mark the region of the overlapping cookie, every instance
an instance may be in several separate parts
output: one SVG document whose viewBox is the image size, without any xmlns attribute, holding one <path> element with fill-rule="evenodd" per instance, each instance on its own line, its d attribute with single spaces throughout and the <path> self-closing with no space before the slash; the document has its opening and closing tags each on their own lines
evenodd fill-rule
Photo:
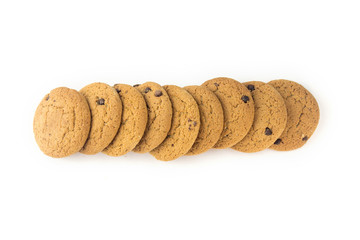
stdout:
<svg viewBox="0 0 360 240">
<path fill-rule="evenodd" d="M 247 135 L 238 143 L 231 148 L 243 152 L 257 152 L 265 149 L 271 146 L 274 142 L 281 134 L 285 128 L 287 117 L 287 112 L 285 103 L 282 97 L 271 85 L 256 81 L 243 83 L 250 90 L 255 106 L 255 114 L 252 126 Z"/>
<path fill-rule="evenodd" d="M 134 152 L 141 153 L 145 153 L 149 152 L 161 144 L 166 137 L 169 131 L 171 126 L 172 114 L 173 114 L 171 102 L 167 93 L 159 84 L 152 82 L 146 82 L 146 83 L 139 85 L 134 86 L 138 89 L 145 99 L 148 111 L 148 116 L 147 125 L 144 134 L 142 138 L 138 144 L 133 150 Z"/>
<path fill-rule="evenodd" d="M 85 98 L 80 93 L 75 90 L 64 87 L 60 87 L 53 90 L 43 98 L 36 110 L 33 123 L 33 132 L 37 143 L 42 152 L 49 156 L 57 158 L 68 156 L 77 152 L 82 148 L 89 134 L 91 119 L 90 110 Z"/>
<path fill-rule="evenodd" d="M 122 104 L 122 111 L 121 124 L 117 134 L 110 144 L 102 152 L 111 156 L 120 156 L 125 154 L 134 149 L 141 139 L 144 133 L 146 126 L 148 118 L 148 113 L 145 100 L 139 90 L 129 85 L 123 84 L 116 84 L 114 87 L 118 93 L 120 97 Z"/>
<path fill-rule="evenodd" d="M 254 103 L 250 91 L 242 84 L 234 79 L 223 77 L 219 77 L 207 81 L 201 84 L 213 92 L 214 92 L 220 101 L 223 109 L 224 117 L 224 127 L 219 140 L 214 147 L 221 149 L 231 147 L 236 144 L 246 136 L 252 125 L 254 117 Z"/>
<path fill-rule="evenodd" d="M 224 117 L 223 110 L 221 104 L 219 100 L 213 92 L 202 86 L 188 86 L 184 88 L 192 95 L 192 96 L 196 102 L 197 102 L 200 114 L 200 126 L 199 133 L 193 145 L 189 151 L 186 155 L 194 155 L 199 154 L 205 152 L 213 147 L 218 141 L 223 130 Z"/>
<path fill-rule="evenodd" d="M 301 85 L 292 81 L 281 79 L 268 82 L 272 86 L 278 91 L 283 98 L 285 102 L 287 110 L 287 121 L 286 126 L 282 134 L 274 143 L 270 148 L 275 150 L 284 151 L 293 150 L 302 147 L 310 138 L 314 132 L 318 124 L 320 116 L 318 103 L 311 93 Z"/>
<path fill-rule="evenodd" d="M 164 141 L 157 147 L 150 152 L 156 159 L 166 161 L 173 160 L 187 153 L 191 148 L 197 138 L 200 126 L 200 115 L 198 106 L 196 102 L 192 96 L 184 89 L 174 85 L 166 85 L 164 88 L 168 94 L 172 104 L 172 108 L 173 112 L 172 117 L 171 127 Z"/>
<path fill-rule="evenodd" d="M 104 83 L 94 83 L 89 85 L 88 85 L 81 89 L 80 92 L 86 99 L 90 108 L 91 116 L 91 126 L 89 135 L 87 140 L 80 152 L 86 154 L 95 154 L 102 151 L 106 147 L 109 145 L 114 138 L 120 126 L 122 110 L 122 106 L 120 98 L 118 94 L 115 89 L 108 85 Z"/>
</svg>

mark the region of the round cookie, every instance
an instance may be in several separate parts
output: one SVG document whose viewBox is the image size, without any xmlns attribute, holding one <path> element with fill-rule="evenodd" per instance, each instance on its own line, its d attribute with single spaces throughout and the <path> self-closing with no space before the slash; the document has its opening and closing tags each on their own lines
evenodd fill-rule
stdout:
<svg viewBox="0 0 360 240">
<path fill-rule="evenodd" d="M 147 82 L 140 85 L 134 85 L 141 93 L 143 96 L 147 105 L 148 115 L 147 125 L 143 136 L 139 143 L 133 150 L 134 152 L 141 153 L 145 153 L 150 151 L 159 146 L 161 142 L 165 139 L 169 130 L 171 126 L 172 113 L 172 109 L 171 102 L 167 93 L 159 84 L 152 82 Z"/>
<path fill-rule="evenodd" d="M 213 92 L 202 86 L 188 86 L 183 88 L 188 91 L 192 96 L 196 102 L 197 102 L 200 114 L 200 126 L 199 133 L 193 145 L 189 151 L 186 155 L 194 155 L 202 153 L 212 148 L 217 142 L 223 129 L 224 117 L 223 110 L 221 104 L 219 100 Z"/>
<path fill-rule="evenodd" d="M 33 123 L 33 130 L 35 137 L 37 143 L 42 152 L 49 156 L 57 158 L 68 156 L 79 151 L 85 143 L 89 133 L 91 119 L 89 107 L 84 97 L 80 93 L 75 90 L 64 87 L 60 87 L 53 90 L 43 98 L 36 110 Z"/>
<path fill-rule="evenodd" d="M 278 91 L 285 101 L 288 117 L 286 127 L 281 135 L 270 148 L 275 150 L 284 151 L 293 150 L 299 148 L 304 145 L 314 132 L 318 124 L 320 116 L 319 111 L 319 107 L 316 100 L 310 92 L 301 85 L 292 81 L 280 79 L 271 81 L 268 83 Z"/>
<path fill-rule="evenodd" d="M 86 154 L 95 154 L 102 151 L 105 147 L 109 145 L 115 136 L 120 126 L 122 110 L 122 106 L 120 98 L 116 90 L 110 86 L 104 83 L 95 83 L 88 85 L 81 89 L 80 93 L 84 95 L 89 105 L 92 119 L 91 124 L 90 132 L 87 140 L 80 152 Z"/>
<path fill-rule="evenodd" d="M 159 160 L 168 161 L 173 160 L 185 154 L 190 150 L 198 135 L 199 130 L 200 126 L 200 115 L 197 103 L 191 95 L 184 89 L 177 86 L 171 85 L 167 85 L 163 87 L 167 92 L 170 98 L 172 105 L 173 111 L 173 115 L 172 119 L 171 128 L 166 137 L 164 141 L 156 148 L 150 152 L 155 158 Z"/>
<path fill-rule="evenodd" d="M 112 156 L 120 156 L 125 154 L 130 151 L 138 144 L 142 137 L 144 133 L 146 126 L 148 118 L 148 114 L 146 104 L 144 99 L 141 93 L 135 88 L 129 85 L 125 84 L 117 84 L 113 86 L 119 94 L 123 106 L 122 109 L 122 119 L 120 127 L 117 134 L 113 140 L 102 152 L 106 154 Z"/>
<path fill-rule="evenodd" d="M 257 152 L 266 149 L 271 146 L 274 142 L 281 134 L 285 128 L 287 117 L 287 112 L 285 103 L 282 97 L 271 85 L 257 81 L 253 81 L 249 82 L 243 83 L 250 91 L 255 105 L 255 112 L 253 124 L 246 136 L 238 143 L 231 148 L 241 152 L 248 152 L 246 153 Z"/>
<path fill-rule="evenodd" d="M 242 84 L 234 79 L 223 77 L 219 77 L 206 81 L 201 85 L 206 87 L 213 92 L 214 92 L 220 101 L 224 112 L 224 127 L 219 140 L 214 147 L 221 149 L 231 147 L 243 139 L 252 126 L 254 115 L 254 103 L 249 90 Z"/>
</svg>

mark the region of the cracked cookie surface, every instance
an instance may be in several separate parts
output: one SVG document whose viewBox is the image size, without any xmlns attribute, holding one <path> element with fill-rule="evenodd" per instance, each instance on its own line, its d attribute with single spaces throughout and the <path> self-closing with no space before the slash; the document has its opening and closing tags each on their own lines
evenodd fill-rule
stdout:
<svg viewBox="0 0 360 240">
<path fill-rule="evenodd" d="M 285 129 L 281 135 L 270 148 L 275 150 L 284 151 L 293 150 L 299 148 L 305 144 L 314 132 L 318 124 L 320 116 L 318 103 L 311 93 L 298 83 L 287 80 L 281 79 L 271 81 L 268 83 L 276 89 L 284 99 L 287 109 L 287 123 Z"/>
<path fill-rule="evenodd" d="M 75 90 L 64 87 L 60 87 L 53 90 L 43 98 L 36 110 L 33 123 L 33 129 L 36 141 L 42 152 L 49 156 L 58 158 L 65 157 L 77 152 L 81 149 L 85 142 L 89 133 L 91 117 L 89 107 L 84 97 L 80 93 Z"/>
<path fill-rule="evenodd" d="M 152 82 L 147 82 L 140 85 L 134 85 L 140 92 L 143 96 L 147 105 L 148 117 L 146 128 L 143 136 L 137 146 L 133 150 L 134 152 L 141 153 L 146 153 L 152 150 L 161 144 L 166 137 L 170 129 L 171 125 L 172 113 L 172 109 L 171 102 L 167 93 L 163 87 L 156 83 Z"/>
<path fill-rule="evenodd" d="M 122 106 L 120 98 L 116 90 L 112 87 L 104 83 L 93 83 L 86 86 L 79 91 L 86 99 L 90 108 L 91 116 L 91 126 L 89 135 L 87 140 L 80 152 L 86 154 L 95 154 L 102 151 L 106 147 L 109 145 L 115 136 L 120 126 L 122 111 Z"/>
<path fill-rule="evenodd" d="M 200 126 L 200 115 L 197 103 L 191 95 L 184 89 L 174 85 L 167 85 L 163 87 L 167 92 L 171 101 L 172 105 L 173 113 L 172 121 L 170 130 L 167 135 L 164 141 L 156 148 L 150 152 L 155 158 L 159 160 L 168 161 L 173 160 L 187 153 L 190 149 L 197 138 Z"/>
<path fill-rule="evenodd" d="M 231 147 L 243 139 L 252 126 L 254 115 L 254 103 L 249 90 L 242 84 L 234 79 L 223 77 L 219 77 L 206 81 L 201 85 L 206 87 L 213 92 L 214 92 L 220 101 L 224 112 L 224 127 L 219 140 L 214 147 L 221 149 Z"/>
<path fill-rule="evenodd" d="M 287 117 L 287 112 L 285 103 L 282 97 L 276 89 L 267 83 L 256 81 L 242 83 L 250 90 L 253 100 L 254 100 L 255 110 L 254 120 L 252 126 L 246 136 L 238 143 L 232 147 L 234 149 L 238 151 L 251 153 L 260 151 L 270 147 L 281 134 L 285 128 Z"/>
<path fill-rule="evenodd" d="M 197 102 L 200 114 L 200 126 L 199 133 L 193 145 L 189 151 L 186 155 L 194 155 L 202 153 L 212 148 L 220 138 L 220 135 L 223 129 L 224 118 L 223 111 L 221 104 L 219 100 L 213 92 L 206 88 L 202 86 L 188 86 L 183 88 L 188 91 L 192 96 L 196 102 Z"/>
<path fill-rule="evenodd" d="M 115 84 L 114 87 L 118 93 L 120 97 L 122 104 L 122 118 L 121 122 L 120 127 L 117 134 L 113 140 L 102 152 L 106 154 L 112 156 L 120 156 L 125 154 L 133 149 L 139 142 L 143 135 L 145 130 L 148 117 L 147 109 L 145 101 L 141 93 L 135 88 L 129 85 L 125 84 Z"/>
</svg>

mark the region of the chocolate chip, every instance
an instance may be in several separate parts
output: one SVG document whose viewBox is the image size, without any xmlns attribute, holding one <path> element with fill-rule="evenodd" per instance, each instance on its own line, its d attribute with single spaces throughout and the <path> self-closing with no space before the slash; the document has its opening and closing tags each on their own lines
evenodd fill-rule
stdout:
<svg viewBox="0 0 360 240">
<path fill-rule="evenodd" d="M 192 126 L 192 125 L 190 123 L 189 128 L 190 131 Z"/>
<path fill-rule="evenodd" d="M 45 100 L 48 101 L 49 100 L 49 96 L 48 94 Z"/>
<path fill-rule="evenodd" d="M 154 95 L 157 97 L 159 97 L 163 95 L 162 91 L 158 90 L 156 90 Z"/>
<path fill-rule="evenodd" d="M 152 90 L 150 89 L 152 88 L 146 87 L 148 88 L 145 88 L 144 92 L 147 93 Z"/>
<path fill-rule="evenodd" d="M 272 135 L 272 130 L 270 128 L 266 127 L 265 131 L 265 135 Z"/>
<path fill-rule="evenodd" d="M 133 87 L 137 87 L 141 85 L 140 84 L 137 84 L 133 85 Z"/>
<path fill-rule="evenodd" d="M 282 141 L 281 139 L 277 139 L 274 143 L 275 145 L 279 145 Z"/>
<path fill-rule="evenodd" d="M 214 84 L 217 88 L 219 85 L 218 83 L 214 83 Z"/>
<path fill-rule="evenodd" d="M 250 84 L 247 86 L 248 90 L 253 91 L 255 90 L 255 86 L 251 84 Z"/>
<path fill-rule="evenodd" d="M 116 89 L 116 90 L 119 94 L 121 91 L 121 89 Z"/>
<path fill-rule="evenodd" d="M 250 100 L 248 96 L 244 95 L 243 95 L 241 99 L 245 102 L 243 103 L 246 103 Z"/>
<path fill-rule="evenodd" d="M 302 141 L 307 141 L 308 140 L 308 136 L 306 136 L 302 138 Z"/>
<path fill-rule="evenodd" d="M 174 147 L 174 144 L 171 144 L 172 147 Z"/>
<path fill-rule="evenodd" d="M 100 99 L 98 99 L 97 102 L 98 105 L 104 105 L 105 104 L 105 100 L 102 98 Z"/>
<path fill-rule="evenodd" d="M 193 124 L 194 126 L 194 128 L 197 124 L 197 123 L 195 120 Z"/>
</svg>

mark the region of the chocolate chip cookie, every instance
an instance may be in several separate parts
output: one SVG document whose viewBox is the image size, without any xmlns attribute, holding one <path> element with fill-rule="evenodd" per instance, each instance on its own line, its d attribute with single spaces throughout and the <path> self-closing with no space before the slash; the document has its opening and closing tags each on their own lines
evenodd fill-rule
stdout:
<svg viewBox="0 0 360 240">
<path fill-rule="evenodd" d="M 89 105 L 91 113 L 91 124 L 90 133 L 86 142 L 80 152 L 86 154 L 95 154 L 102 151 L 102 150 L 109 145 L 117 133 L 120 126 L 122 110 L 122 104 L 119 96 L 116 90 L 112 87 L 104 83 L 95 83 L 88 85 L 81 89 L 80 93 L 84 95 Z"/>
<path fill-rule="evenodd" d="M 221 133 L 223 129 L 224 117 L 223 110 L 221 104 L 219 100 L 213 92 L 206 88 L 202 86 L 188 86 L 184 88 L 190 93 L 197 103 L 199 108 L 200 116 L 200 126 L 199 133 L 195 142 L 189 151 L 186 155 L 194 155 L 202 153 L 212 148 L 216 144 L 220 137 Z"/>
<path fill-rule="evenodd" d="M 146 104 L 144 99 L 141 93 L 135 88 L 129 85 L 125 84 L 115 84 L 114 87 L 118 93 L 120 97 L 123 106 L 122 109 L 122 120 L 117 134 L 111 143 L 102 152 L 106 154 L 112 156 L 120 156 L 125 154 L 130 151 L 138 144 L 142 137 L 144 133 L 146 126 L 148 118 L 148 114 Z"/>
<path fill-rule="evenodd" d="M 157 147 L 166 137 L 169 130 L 171 126 L 172 113 L 172 109 L 171 102 L 167 93 L 159 84 L 152 82 L 147 82 L 140 85 L 134 85 L 140 92 L 143 96 L 147 105 L 148 115 L 148 119 L 146 128 L 143 136 L 139 143 L 133 150 L 134 152 L 141 153 L 145 153 L 150 151 Z"/>
<path fill-rule="evenodd" d="M 89 133 L 91 119 L 89 107 L 84 97 L 80 93 L 75 90 L 64 87 L 60 87 L 53 90 L 43 98 L 36 110 L 33 123 L 33 130 L 36 141 L 39 147 L 46 155 L 57 158 L 68 156 L 79 151 L 85 143 Z"/>
<path fill-rule="evenodd" d="M 219 77 L 206 81 L 201 85 L 206 87 L 213 92 L 214 92 L 220 101 L 224 112 L 224 127 L 219 140 L 214 147 L 219 149 L 231 147 L 243 139 L 250 129 L 252 125 L 254 116 L 254 102 L 248 89 L 242 84 L 234 79 L 223 77 Z"/>
<path fill-rule="evenodd" d="M 250 90 L 255 106 L 255 114 L 253 124 L 246 136 L 238 143 L 231 148 L 243 152 L 248 152 L 248 153 L 261 151 L 271 146 L 274 142 L 281 134 L 285 128 L 287 117 L 287 112 L 285 103 L 281 95 L 271 85 L 257 81 L 242 83 Z"/>
<path fill-rule="evenodd" d="M 301 147 L 308 141 L 314 132 L 318 124 L 320 116 L 318 103 L 311 93 L 301 85 L 292 81 L 281 79 L 268 82 L 272 86 L 277 90 L 284 99 L 287 109 L 287 123 L 285 129 L 281 135 L 270 148 L 275 150 L 284 151 L 293 150 Z"/>
<path fill-rule="evenodd" d="M 168 161 L 173 160 L 187 153 L 191 148 L 197 138 L 200 126 L 200 115 L 197 103 L 191 95 L 184 89 L 177 86 L 171 85 L 166 85 L 164 88 L 168 94 L 170 98 L 172 104 L 173 114 L 171 126 L 170 130 L 167 135 L 164 141 L 156 148 L 150 152 L 155 158 L 159 160 Z"/>
</svg>

